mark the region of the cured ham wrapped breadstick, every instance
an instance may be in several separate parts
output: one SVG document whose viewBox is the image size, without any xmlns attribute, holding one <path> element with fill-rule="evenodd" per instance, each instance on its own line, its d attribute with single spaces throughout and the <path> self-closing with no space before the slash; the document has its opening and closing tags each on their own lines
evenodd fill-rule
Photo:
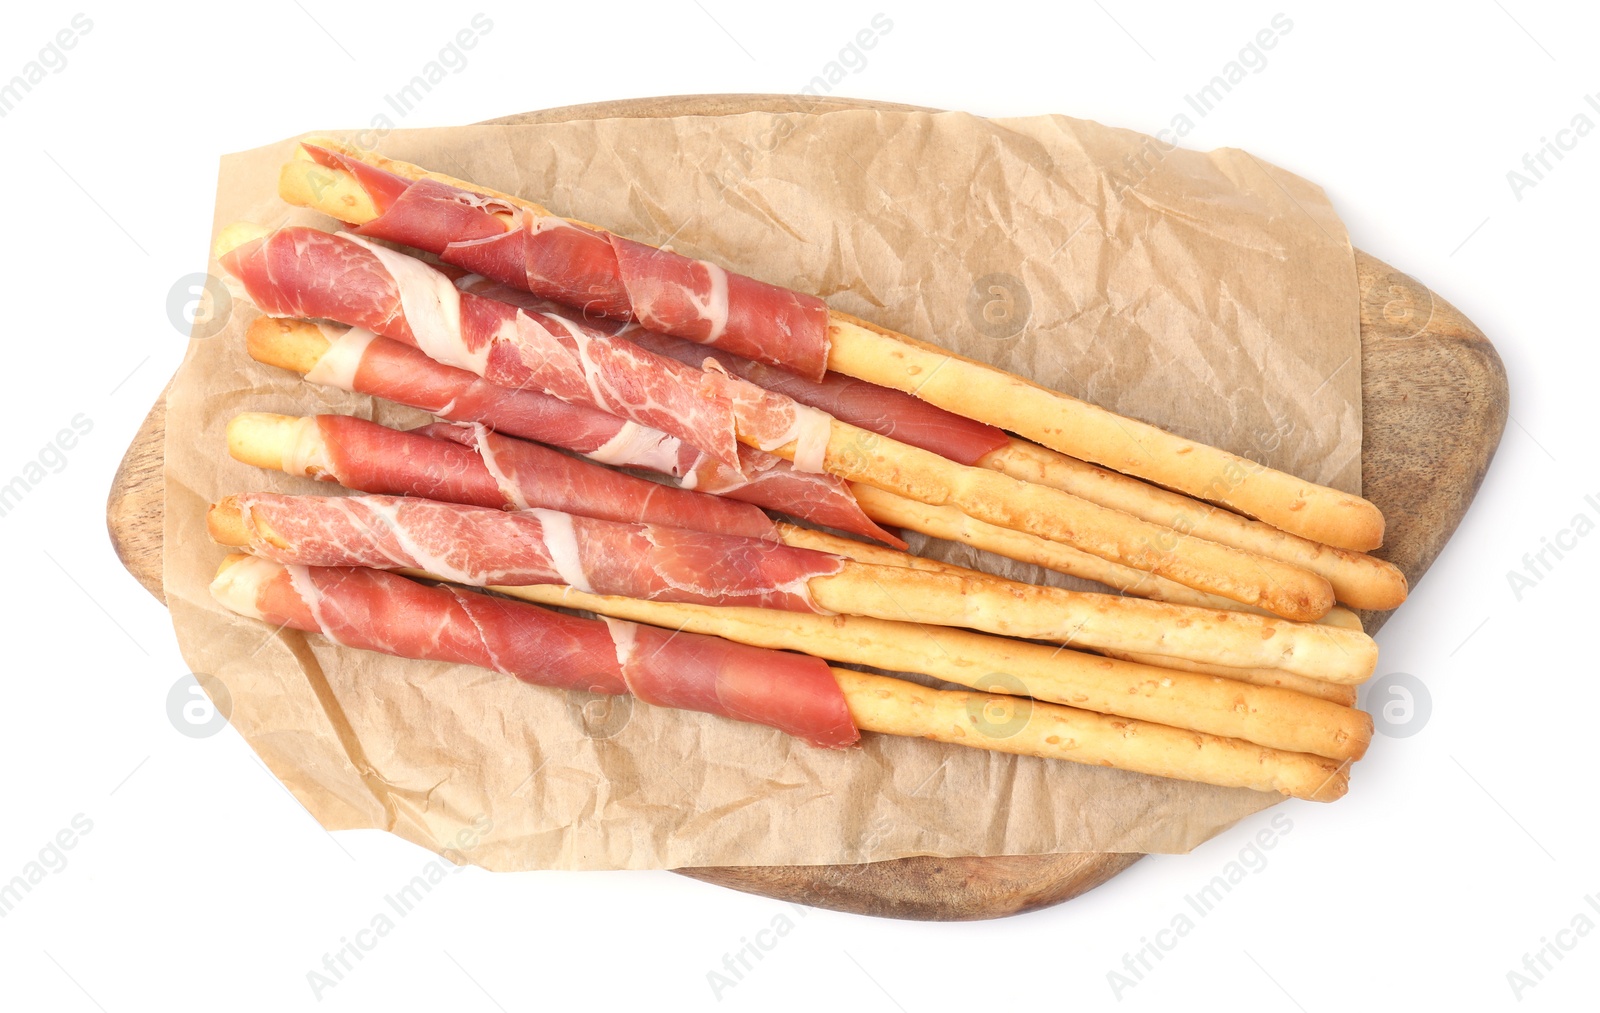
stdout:
<svg viewBox="0 0 1600 1013">
<path fill-rule="evenodd" d="M 377 496 L 330 498 L 253 493 L 230 498 L 212 507 L 207 522 L 215 540 L 285 562 L 303 565 L 359 565 L 421 570 L 469 586 L 560 583 L 593 593 L 654 600 L 861 615 L 918 623 L 975 628 L 996 634 L 1181 657 L 1238 667 L 1273 667 L 1331 681 L 1359 681 L 1369 677 L 1376 664 L 1376 644 L 1362 632 L 1234 612 L 1209 610 L 917 569 L 869 564 L 768 541 L 601 520 L 540 509 L 515 513 L 425 500 Z"/>
<path fill-rule="evenodd" d="M 903 623 L 858 616 L 824 616 L 743 608 L 723 608 L 596 595 L 557 585 L 526 585 L 492 589 L 518 599 L 716 636 L 760 647 L 796 650 L 833 661 L 898 671 L 914 671 L 985 692 L 1028 697 L 1110 715 L 1133 718 L 1336 759 L 1360 759 L 1370 742 L 1373 724 L 1368 714 L 1287 689 L 1247 685 L 1224 678 L 1177 671 L 1154 664 L 1135 664 L 1038 644 L 938 626 L 910 627 Z"/>
<path fill-rule="evenodd" d="M 482 423 L 495 431 L 560 446 L 602 463 L 642 469 L 682 479 L 683 487 L 746 501 L 820 524 L 904 548 L 904 542 L 878 524 L 910 529 L 1094 581 L 1140 597 L 1210 608 L 1252 608 L 1055 542 L 972 519 L 954 508 L 928 506 L 869 486 L 847 483 L 834 476 L 796 471 L 788 462 L 750 447 L 740 447 L 743 474 L 714 461 L 676 439 L 592 409 L 571 405 L 539 392 L 496 387 L 473 374 L 437 363 L 415 348 L 364 331 L 285 318 L 260 317 L 248 329 L 248 351 L 257 361 L 305 374 L 307 380 L 406 403 L 451 420 Z M 293 460 L 292 450 L 262 449 L 268 460 Z"/>
<path fill-rule="evenodd" d="M 443 422 L 411 431 L 398 431 L 354 417 L 330 414 L 304 418 L 250 412 L 235 418 L 228 427 L 229 452 L 240 461 L 341 484 L 361 491 L 426 498 L 503 509 L 523 510 L 538 507 L 612 520 L 645 523 L 777 541 L 780 535 L 769 517 L 753 505 L 668 486 L 595 465 L 537 444 L 498 435 L 480 424 L 457 426 Z"/>
<path fill-rule="evenodd" d="M 633 602 L 637 615 L 620 611 L 613 600 L 588 594 L 580 605 L 547 588 L 533 595 L 504 589 L 515 596 L 680 629 L 700 630 L 710 616 L 736 611 L 791 630 L 797 623 L 807 635 L 776 643 L 757 640 L 740 627 L 730 636 L 726 620 L 706 631 L 743 643 L 796 649 L 830 659 L 949 677 L 958 655 L 966 664 L 954 668 L 955 681 L 971 685 L 973 678 L 1005 670 L 1031 674 L 1030 696 L 1105 713 L 1158 721 L 1289 750 L 1341 758 L 1357 757 L 1370 737 L 1370 720 L 1363 714 L 1274 691 L 1243 690 L 1220 679 L 1151 670 L 1044 647 L 973 635 L 964 640 L 887 622 L 784 612 Z M 416 432 L 403 433 L 347 416 L 291 417 L 248 413 L 237 417 L 229 427 L 230 453 L 245 462 L 337 480 L 349 487 L 377 493 L 430 491 L 452 501 L 492 507 L 550 507 L 621 521 L 680 514 L 654 503 L 648 482 L 563 458 L 581 472 L 558 466 L 543 474 L 534 471 L 553 451 L 466 427 L 427 427 L 457 429 L 451 435 L 476 448 Z M 906 566 L 915 560 L 935 572 L 975 574 L 885 549 L 868 552 L 873 558 Z M 869 548 L 832 535 L 804 540 L 850 555 L 852 548 Z M 767 524 L 769 537 L 782 538 L 805 529 Z M 926 660 L 929 636 L 941 647 L 944 659 Z M 859 646 L 853 651 L 827 647 L 842 640 Z M 690 522 L 694 530 L 715 531 L 716 527 Z"/>
<path fill-rule="evenodd" d="M 257 361 L 303 374 L 311 382 L 396 401 L 453 421 L 483 424 L 503 434 L 557 446 L 603 464 L 655 472 L 676 479 L 682 488 L 746 502 L 902 548 L 905 542 L 873 522 L 860 508 L 846 482 L 832 475 L 797 471 L 789 461 L 750 447 L 738 448 L 740 468 L 729 467 L 677 438 L 587 406 L 570 404 L 537 390 L 499 387 L 468 371 L 436 362 L 418 349 L 361 329 L 286 318 L 262 317 L 252 322 L 247 334 L 248 353 Z"/>
<path fill-rule="evenodd" d="M 814 297 L 756 281 L 713 265 L 628 240 L 586 223 L 564 219 L 533 203 L 321 138 L 301 146 L 302 159 L 283 166 L 278 189 L 287 201 L 323 211 L 359 228 L 362 234 L 422 249 L 460 267 L 596 315 L 637 320 L 650 330 L 716 347 L 820 381 L 827 369 L 908 393 L 958 414 L 1022 435 L 1051 449 L 1217 503 L 1313 541 L 1363 552 L 1382 543 L 1383 517 L 1371 503 L 1121 416 L 967 358 L 836 312 Z"/>
<path fill-rule="evenodd" d="M 1056 758 L 1205 783 L 1267 791 L 1318 801 L 1333 801 L 1347 792 L 1349 763 L 1060 706 L 1030 702 L 1025 720 L 991 728 L 984 715 L 1012 705 L 1006 697 L 928 689 L 904 681 L 826 666 L 819 659 L 613 620 L 585 620 L 473 592 L 421 585 L 394 574 L 365 569 L 286 566 L 250 555 L 225 559 L 211 588 L 216 600 L 239 614 L 307 632 L 322 633 L 339 644 L 411 658 L 473 664 L 542 685 L 616 694 L 630 692 L 647 702 L 769 725 L 822 746 L 848 746 L 864 731 L 917 737 L 1022 755 Z"/>
<path fill-rule="evenodd" d="M 1309 541 L 1266 524 L 1012 437 L 1002 431 L 943 410 L 904 393 L 832 372 L 815 382 L 779 368 L 679 338 L 648 331 L 635 324 L 613 323 L 607 332 L 625 337 L 653 352 L 695 366 L 712 359 L 727 372 L 861 428 L 968 465 L 984 467 L 1030 483 L 1044 485 L 1173 530 L 1171 538 L 1190 535 L 1298 566 L 1328 579 L 1338 601 L 1356 608 L 1390 610 L 1406 598 L 1407 582 L 1397 567 L 1371 556 Z M 562 312 L 548 302 L 498 283 L 463 279 L 457 287 L 541 312 Z"/>
<path fill-rule="evenodd" d="M 613 324 L 610 331 L 658 354 L 695 366 L 711 359 L 728 372 L 856 426 L 964 464 L 991 469 L 1027 482 L 1048 486 L 1173 530 L 1172 538 L 1191 535 L 1301 567 L 1328 579 L 1338 601 L 1362 609 L 1393 609 L 1403 602 L 1407 593 L 1406 579 L 1396 566 L 1368 555 L 1319 544 L 1223 509 L 1075 459 L 941 409 L 903 393 L 832 372 L 815 382 L 774 366 L 628 324 Z M 457 282 L 468 291 L 542 311 L 559 310 L 545 301 L 495 282 Z"/>
<path fill-rule="evenodd" d="M 371 569 L 286 566 L 253 556 L 232 556 L 225 560 L 211 588 L 214 598 L 234 611 L 282 627 L 323 633 L 336 643 L 408 658 L 471 664 L 541 685 L 616 695 L 631 693 L 646 702 L 765 724 L 820 746 L 844 747 L 859 739 L 841 691 L 825 663 L 813 657 L 761 649 L 691 633 L 680 634 L 617 620 L 590 620 L 455 588 L 424 586 L 399 575 Z"/>
<path fill-rule="evenodd" d="M 452 502 L 523 509 L 531 505 L 618 520 L 633 520 L 758 537 L 777 537 L 771 523 L 751 506 L 755 519 L 734 507 L 718 509 L 714 498 L 673 489 L 599 468 L 526 442 L 501 436 L 480 423 L 458 426 L 438 424 L 402 433 L 363 420 L 335 415 L 300 418 L 262 413 L 244 413 L 232 420 L 228 427 L 229 452 L 242 462 L 317 479 L 331 480 L 358 491 L 392 495 L 419 495 Z M 1248 607 L 1082 553 L 1067 546 L 978 522 L 950 508 L 929 507 L 863 485 L 844 490 L 871 506 L 870 516 L 884 522 L 974 546 L 1092 580 L 1141 597 L 1209 608 Z M 830 537 L 824 550 L 861 558 L 859 543 Z M 819 547 L 817 536 L 788 524 L 782 540 L 806 539 L 808 547 Z M 628 503 L 654 500 L 650 516 Z M 572 497 L 574 490 L 593 493 L 587 500 Z M 696 504 L 712 499 L 703 513 L 695 513 Z M 886 557 L 917 558 L 886 549 Z"/>
<path fill-rule="evenodd" d="M 705 370 L 693 394 L 692 366 L 652 353 L 574 320 L 459 291 L 443 276 L 422 263 L 355 239 L 293 227 L 277 231 L 229 229 L 219 242 L 218 258 L 267 312 L 327 317 L 417 345 L 447 364 L 464 366 L 501 385 L 541 384 L 549 393 L 620 412 L 645 425 L 659 420 L 667 432 L 695 433 L 719 442 L 724 424 L 731 424 L 740 440 L 792 459 L 804 470 L 822 470 L 927 503 L 954 506 L 979 520 L 1061 542 L 1106 559 L 1293 619 L 1317 619 L 1334 604 L 1329 582 L 1300 568 L 1191 537 L 1173 539 L 1165 529 L 1060 492 L 982 469 L 971 468 L 847 424 L 721 371 Z M 686 398 L 697 402 L 693 418 L 665 421 Z M 731 452 L 711 450 L 722 460 Z"/>
</svg>

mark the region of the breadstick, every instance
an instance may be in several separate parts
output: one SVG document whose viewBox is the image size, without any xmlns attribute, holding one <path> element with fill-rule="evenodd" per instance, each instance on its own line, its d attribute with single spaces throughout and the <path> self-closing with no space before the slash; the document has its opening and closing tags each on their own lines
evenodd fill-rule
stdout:
<svg viewBox="0 0 1600 1013">
<path fill-rule="evenodd" d="M 1330 760 L 1014 698 L 923 689 L 901 681 L 836 669 L 782 652 L 751 653 L 748 649 L 637 626 L 625 629 L 516 604 L 513 611 L 481 594 L 422 587 L 395 575 L 359 569 L 286 568 L 258 558 L 235 556 L 223 560 L 211 589 L 217 603 L 240 614 L 326 635 L 340 643 L 401 656 L 484 666 L 524 681 L 559 689 L 591 686 L 609 693 L 627 692 L 662 706 L 684 707 L 762 723 L 824 746 L 844 747 L 858 740 L 861 730 L 915 735 L 1025 755 L 1122 766 L 1129 770 L 1332 800 L 1342 791 L 1345 762 Z M 745 700 L 731 707 L 717 695 L 727 674 L 735 687 L 763 689 L 777 680 L 805 680 L 805 693 L 752 709 Z M 422 628 L 406 632 L 375 628 L 371 617 L 391 611 L 418 615 Z M 622 655 L 642 637 L 655 648 L 642 665 Z M 539 657 L 552 641 L 565 647 L 565 658 Z M 680 673 L 693 681 L 697 691 L 683 694 L 677 682 Z M 330 596 L 338 605 L 320 609 Z"/>
<path fill-rule="evenodd" d="M 1193 589 L 1150 573 L 1117 564 L 1057 542 L 976 520 L 951 507 L 932 507 L 858 482 L 851 489 L 864 513 L 874 521 L 916 531 L 1100 583 L 1126 594 L 1200 607 L 1256 610 L 1251 606 Z M 250 356 L 263 363 L 305 374 L 313 371 L 333 344 L 316 324 L 301 319 L 260 317 L 247 330 L 247 345 Z"/>
<path fill-rule="evenodd" d="M 815 602 L 828 611 L 925 624 L 966 627 L 1003 635 L 1098 649 L 1102 646 L 1240 667 L 1272 667 L 1329 681 L 1360 683 L 1370 677 L 1376 665 L 1376 644 L 1359 632 L 1232 611 L 1210 610 L 1108 595 L 1082 593 L 987 578 L 968 578 L 916 570 L 897 577 L 892 568 L 850 563 L 837 575 L 813 578 L 809 583 Z"/>
<path fill-rule="evenodd" d="M 1286 752 L 1154 724 L 1108 717 L 1066 707 L 980 693 L 935 690 L 899 680 L 843 669 L 833 669 L 859 729 L 1023 755 L 1061 759 L 1216 785 L 1270 791 L 1312 801 L 1334 801 L 1347 793 L 1349 762 Z"/>
<path fill-rule="evenodd" d="M 1376 507 L 1364 499 L 1281 472 L 1225 451 L 1183 438 L 933 346 L 834 311 L 830 321 L 830 368 L 912 394 L 941 407 L 1010 431 L 1049 448 L 1224 506 L 1305 538 L 1342 548 L 1365 551 L 1382 545 L 1383 517 Z"/>
<path fill-rule="evenodd" d="M 1331 583 L 1337 600 L 1356 609 L 1392 610 L 1405 600 L 1408 582 L 1398 568 L 1387 562 L 1365 554 L 1320 544 L 1226 510 L 1078 460 L 1016 438 L 991 453 L 977 463 L 1024 481 L 1053 487 L 1110 508 L 1208 540 L 1283 561 L 1321 575 Z"/>
<path fill-rule="evenodd" d="M 1224 597 L 1196 590 L 1163 577 L 1106 560 L 1067 545 L 978 520 L 954 507 L 932 506 L 856 482 L 851 486 L 863 510 L 876 521 L 979 548 L 995 554 L 1103 584 L 1121 593 L 1154 600 L 1198 607 L 1269 613 Z"/>
<path fill-rule="evenodd" d="M 1104 647 L 1186 658 L 1237 667 L 1274 667 L 1330 681 L 1358 683 L 1371 675 L 1377 660 L 1376 644 L 1362 632 L 1228 611 L 1212 610 L 1016 583 L 986 576 L 969 576 L 841 560 L 836 572 L 805 581 L 811 604 L 822 611 L 932 625 L 968 627 L 992 633 L 1096 649 Z M 283 552 L 292 548 L 264 518 L 252 513 L 248 526 L 237 497 L 227 497 L 208 511 L 208 528 L 214 540 L 226 546 L 267 545 Z"/>
<path fill-rule="evenodd" d="M 228 426 L 227 435 L 230 455 L 244 463 L 291 473 L 338 476 L 339 471 L 329 462 L 352 453 L 349 447 L 336 454 L 324 442 L 325 433 L 316 417 L 299 417 L 247 412 L 235 417 Z M 794 525 L 782 524 L 774 527 L 781 540 L 786 544 L 838 554 L 862 562 L 919 569 L 960 576 L 983 578 L 985 574 Z M 883 667 L 897 667 L 891 660 L 823 655 L 843 660 Z M 1218 734 L 1263 741 L 1232 730 L 1168 721 Z M 677 618 L 622 616 L 660 625 L 673 625 Z M 1034 693 L 1041 698 L 1083 705 L 1081 701 Z M 1298 745 L 1282 747 L 1300 751 L 1321 752 L 1316 748 Z M 961 683 L 966 681 L 949 673 L 929 672 Z M 743 642 L 744 638 L 718 630 L 710 632 Z M 1140 718 L 1145 715 L 1112 709 L 1111 713 Z M 1212 673 L 1240 679 L 1234 669 Z M 781 646 L 803 650 L 811 650 L 803 644 L 788 643 Z M 606 613 L 604 608 L 590 604 L 579 606 Z M 1264 677 L 1289 675 L 1267 672 Z M 1165 667 L 1182 668 L 1183 664 L 1169 664 Z M 1261 744 L 1281 745 L 1270 741 Z"/>
<path fill-rule="evenodd" d="M 830 617 L 752 608 L 730 608 L 661 602 L 590 594 L 559 584 L 490 588 L 499 593 L 534 603 L 584 610 L 619 619 L 713 636 L 763 648 L 799 651 L 835 662 L 919 673 L 989 693 L 1019 696 L 1241 740 L 1280 749 L 1342 759 L 1360 759 L 1370 741 L 1373 725 L 1368 715 L 1282 688 L 1264 687 L 939 626 L 920 626 L 860 616 Z"/>
<path fill-rule="evenodd" d="M 1118 564 L 1154 574 L 1194 589 L 1260 608 L 1286 618 L 1309 621 L 1322 617 L 1334 604 L 1333 588 L 1326 580 L 1301 568 L 1192 537 L 1174 537 L 1173 531 L 1050 488 L 1021 481 L 984 469 L 971 467 L 833 419 L 824 457 L 824 470 L 856 483 L 872 486 L 924 504 L 951 507 L 979 521 L 1061 543 Z M 776 455 L 793 459 L 794 443 L 772 450 Z"/>
<path fill-rule="evenodd" d="M 1286 618 L 1315 621 L 1334 605 L 1332 586 L 1324 579 L 1301 568 L 1192 537 L 1174 537 L 1172 531 L 1048 487 L 1027 483 L 988 469 L 970 467 L 830 418 L 822 469 L 834 475 L 933 507 L 949 507 L 985 523 L 984 527 L 946 523 L 944 530 L 964 530 L 969 539 L 985 539 L 979 547 L 1007 553 L 1023 552 L 1031 562 L 1046 559 L 1086 578 L 1129 586 L 1128 569 L 1152 573 L 1198 592 L 1246 604 Z M 310 362 L 317 346 L 326 351 L 326 338 L 276 324 L 251 329 L 252 356 L 293 367 Z M 1079 551 L 1072 554 L 1057 552 L 1037 540 L 1061 543 Z M 796 442 L 772 450 L 777 456 L 794 459 Z M 1034 536 L 1028 539 L 1011 538 L 993 528 L 1004 528 Z M 1111 562 L 1111 566 L 1085 563 L 1083 553 Z M 1195 595 L 1185 595 L 1191 605 L 1207 603 Z M 892 501 L 879 499 L 878 510 L 886 510 Z M 1158 595 L 1167 584 L 1150 585 Z M 932 524 L 938 515 L 930 513 L 923 519 Z M 758 443 L 742 432 L 741 441 Z"/>
<path fill-rule="evenodd" d="M 1281 688 L 1347 707 L 1353 707 L 1358 700 L 1358 688 L 1354 685 L 1332 683 L 1281 670 L 1262 668 L 1238 668 L 1138 652 L 1105 649 L 1099 652 L 1110 658 L 1171 670 L 1209 675 L 1260 686 Z"/>
<path fill-rule="evenodd" d="M 845 556 L 859 561 L 977 577 L 994 576 L 983 571 L 940 562 L 910 553 L 785 523 L 777 523 L 777 527 L 785 544 L 809 548 Z M 1122 593 L 1154 600 L 1212 608 L 1266 614 L 1234 602 L 1212 597 L 1211 604 L 1188 602 L 1144 592 L 1153 584 L 1161 583 L 1161 578 L 1146 574 L 1146 583 L 1142 588 L 1126 590 Z M 1319 624 L 1360 631 L 1362 627 L 1359 617 L 1353 612 L 1341 606 L 1336 606 L 1318 620 Z M 877 519 L 904 527 L 908 526 L 887 515 Z M 1183 592 L 1193 595 L 1186 587 Z"/>
<path fill-rule="evenodd" d="M 1376 507 L 1363 499 L 1274 470 L 1222 450 L 1192 441 L 1014 376 L 996 368 L 835 311 L 829 314 L 827 368 L 915 395 L 944 409 L 1011 431 L 1057 451 L 1211 501 L 1309 539 L 1342 548 L 1366 551 L 1382 544 L 1383 517 Z M 286 164 L 280 172 L 280 195 L 289 202 L 317 209 L 354 225 L 377 218 L 378 207 L 347 171 L 310 162 L 302 149 L 297 160 Z M 411 180 L 426 178 L 497 198 L 542 216 L 556 217 L 540 205 L 318 137 L 311 142 Z"/>
<path fill-rule="evenodd" d="M 867 515 L 877 520 L 1044 565 L 1088 579 L 1123 585 L 1116 589 L 1143 597 L 1204 607 L 1249 609 L 1228 600 L 1203 594 L 1155 576 L 1122 567 L 1042 539 L 975 521 L 951 508 L 932 508 L 863 485 L 851 490 L 860 497 Z M 243 463 L 308 477 L 339 476 L 317 416 L 302 417 L 253 412 L 240 414 L 230 421 L 227 430 L 229 455 Z M 785 542 L 850 556 L 857 560 L 981 575 L 979 571 L 943 566 L 886 547 L 877 552 L 859 542 L 786 524 L 779 530 Z M 363 486 L 362 491 L 383 493 L 397 490 Z"/>
</svg>

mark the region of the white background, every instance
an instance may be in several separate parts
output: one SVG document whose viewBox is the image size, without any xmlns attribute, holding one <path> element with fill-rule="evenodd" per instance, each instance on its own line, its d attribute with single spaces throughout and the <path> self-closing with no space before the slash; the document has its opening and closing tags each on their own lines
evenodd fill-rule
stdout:
<svg viewBox="0 0 1600 1013">
<path fill-rule="evenodd" d="M 1358 244 L 1433 286 L 1493 338 L 1511 375 L 1513 418 L 1475 507 L 1409 603 L 1383 631 L 1380 673 L 1411 672 L 1427 686 L 1432 711 L 1409 738 L 1380 737 L 1339 804 L 1290 803 L 1253 818 L 1187 856 L 1149 858 L 1091 895 L 1043 912 L 977 925 L 912 924 L 794 908 L 661 873 L 454 874 L 334 988 L 315 998 L 306 976 L 431 857 L 381 832 L 323 833 L 230 728 L 203 740 L 180 735 L 167 715 L 167 692 L 185 672 L 164 610 L 119 567 L 104 533 L 102 503 L 119 456 L 185 350 L 165 305 L 175 280 L 205 269 L 217 156 L 316 128 L 361 127 L 479 8 L 391 2 L 360 13 L 327 0 L 268 0 L 136 13 L 133 6 L 14 5 L 0 34 L 0 82 L 18 72 L 80 9 L 94 25 L 53 72 L 0 121 L 9 426 L 0 471 L 8 482 L 79 412 L 94 428 L 0 524 L 9 653 L 0 718 L 0 880 L 10 879 L 79 813 L 93 824 L 55 871 L 0 920 L 0 1006 L 11 1009 L 616 1008 L 1059 1008 L 1334 1010 L 1360 1006 L 1489 1009 L 1520 1004 L 1506 974 L 1549 940 L 1574 947 L 1519 998 L 1526 1009 L 1575 1009 L 1600 990 L 1600 933 L 1559 935 L 1581 911 L 1600 925 L 1600 862 L 1594 855 L 1593 729 L 1600 700 L 1592 635 L 1600 537 L 1587 536 L 1518 600 L 1506 576 L 1582 513 L 1600 521 L 1593 440 L 1600 131 L 1585 137 L 1519 201 L 1506 175 L 1580 112 L 1600 126 L 1596 11 L 1530 0 L 1410 7 L 1388 3 L 1152 7 L 1118 0 L 1020 8 L 985 1 L 936 16 L 920 3 L 737 5 L 730 0 L 666 0 L 626 12 L 598 4 L 483 6 L 495 27 L 403 125 L 453 125 L 527 109 L 653 94 L 798 91 L 880 10 L 894 27 L 834 93 L 1001 115 L 1059 112 L 1155 132 L 1281 10 L 1294 29 L 1186 140 L 1188 147 L 1239 146 L 1324 184 Z M 1108 977 L 1280 813 L 1293 824 L 1257 870 L 1120 995 Z M 783 911 L 796 926 L 745 979 L 715 998 L 706 974 Z"/>
</svg>

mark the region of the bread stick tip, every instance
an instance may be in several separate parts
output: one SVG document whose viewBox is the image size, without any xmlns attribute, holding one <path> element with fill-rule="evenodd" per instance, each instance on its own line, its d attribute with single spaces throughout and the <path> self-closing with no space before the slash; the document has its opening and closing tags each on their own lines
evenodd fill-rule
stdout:
<svg viewBox="0 0 1600 1013">
<path fill-rule="evenodd" d="M 270 230 L 257 224 L 248 222 L 237 222 L 224 227 L 218 236 L 213 248 L 214 256 L 219 260 L 237 248 L 269 234 Z"/>
<path fill-rule="evenodd" d="M 232 547 L 240 547 L 249 545 L 249 538 L 244 525 L 242 512 L 237 496 L 228 496 L 214 504 L 208 509 L 206 519 L 208 535 L 219 544 Z"/>
</svg>

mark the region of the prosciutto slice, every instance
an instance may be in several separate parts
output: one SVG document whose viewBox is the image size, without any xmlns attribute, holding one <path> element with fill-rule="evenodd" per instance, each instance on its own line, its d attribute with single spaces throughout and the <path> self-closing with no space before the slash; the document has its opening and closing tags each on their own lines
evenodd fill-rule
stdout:
<svg viewBox="0 0 1600 1013">
<path fill-rule="evenodd" d="M 452 421 L 482 423 L 498 432 L 557 446 L 605 464 L 646 470 L 678 478 L 683 487 L 752 504 L 905 549 L 905 543 L 866 516 L 845 481 L 831 475 L 796 471 L 789 462 L 754 448 L 739 446 L 739 469 L 728 467 L 677 438 L 587 406 L 570 404 L 536 390 L 501 388 L 469 372 L 435 362 L 417 349 L 356 328 L 329 336 L 333 344 L 306 377 L 310 381 L 411 405 Z"/>
<path fill-rule="evenodd" d="M 318 163 L 350 170 L 372 196 L 380 215 L 357 229 L 360 234 L 424 250 L 449 263 L 594 315 L 637 321 L 651 330 L 718 347 L 792 372 L 812 380 L 822 380 L 828 356 L 828 308 L 820 299 L 724 270 L 718 265 L 636 242 L 508 201 L 427 178 L 414 182 L 309 143 L 302 148 Z"/>
<path fill-rule="evenodd" d="M 830 371 L 817 381 L 719 349 L 708 349 L 691 342 L 633 327 L 622 334 L 655 353 L 700 367 L 709 358 L 731 374 L 858 427 L 940 455 L 971 467 L 987 454 L 1007 444 L 1010 438 L 1003 430 L 944 410 L 910 394 Z"/>
<path fill-rule="evenodd" d="M 584 619 L 518 602 L 450 587 L 425 586 L 397 575 L 369 569 L 285 566 L 257 558 L 244 558 L 222 571 L 211 586 L 213 596 L 230 609 L 278 626 L 323 634 L 335 643 L 405 658 L 475 665 L 537 685 L 615 695 L 630 693 L 649 704 L 703 712 L 769 726 L 822 747 L 846 747 L 860 738 L 839 685 L 822 659 L 751 647 L 708 636 L 672 632 L 620 621 Z"/>
<path fill-rule="evenodd" d="M 438 362 L 463 368 L 501 387 L 538 389 L 569 403 L 586 405 L 677 437 L 735 468 L 739 463 L 732 406 L 701 389 L 703 372 L 569 318 L 540 313 L 457 289 L 444 274 L 417 260 L 353 237 L 290 226 L 243 244 L 223 256 L 222 265 L 239 280 L 252 300 L 267 313 L 329 319 L 413 345 Z"/>
<path fill-rule="evenodd" d="M 756 607 L 821 614 L 806 585 L 811 578 L 836 574 L 844 564 L 842 557 L 765 540 L 645 524 L 616 522 L 543 509 L 513 512 L 416 498 L 384 496 L 317 497 L 254 493 L 237 497 L 252 552 L 286 564 L 423 570 L 450 582 L 473 586 L 563 584 L 589 593 L 692 604 Z"/>
<path fill-rule="evenodd" d="M 479 424 L 459 425 L 438 423 L 405 433 L 347 415 L 320 415 L 315 420 L 326 455 L 327 472 L 317 477 L 368 493 L 417 496 L 479 506 L 519 510 L 542 508 L 618 521 L 639 522 L 777 541 L 777 531 L 768 517 L 756 506 L 671 487 L 594 465 L 540 445 L 499 435 Z"/>
<path fill-rule="evenodd" d="M 828 416 L 969 465 L 1010 441 L 1004 430 L 954 414 L 906 393 L 830 371 L 819 382 L 719 349 L 649 330 L 635 322 L 590 320 L 591 325 L 612 336 L 628 340 L 666 358 L 746 382 L 729 384 L 715 377 L 703 382 L 702 389 L 714 389 L 733 402 L 741 432 L 770 432 L 773 444 L 784 443 L 807 424 L 797 423 L 798 413 L 789 404 L 815 409 Z M 554 302 L 474 273 L 456 278 L 457 288 L 539 313 L 560 316 L 568 311 Z"/>
</svg>

